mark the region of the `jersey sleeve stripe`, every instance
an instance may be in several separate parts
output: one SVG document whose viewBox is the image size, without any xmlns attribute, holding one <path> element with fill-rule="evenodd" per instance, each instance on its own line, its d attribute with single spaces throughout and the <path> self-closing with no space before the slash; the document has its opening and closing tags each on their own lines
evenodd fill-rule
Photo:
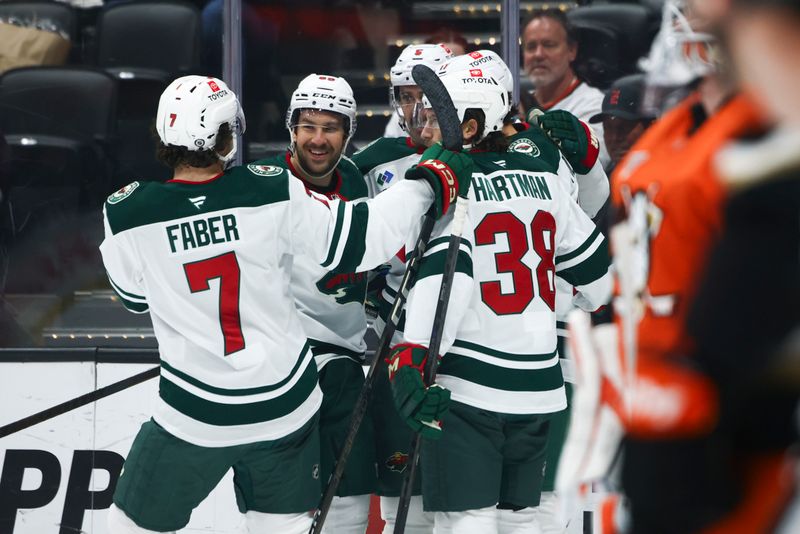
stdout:
<svg viewBox="0 0 800 534">
<path fill-rule="evenodd" d="M 439 370 L 439 374 L 457 377 L 467 381 L 500 390 L 518 392 L 544 391 L 557 389 L 563 386 L 563 378 L 557 356 L 548 361 L 550 367 L 535 369 L 523 369 L 502 367 L 450 352 L 442 359 Z"/>
<path fill-rule="evenodd" d="M 585 261 L 599 250 L 602 249 L 607 251 L 607 246 L 606 241 L 602 234 L 596 231 L 574 252 L 564 256 L 555 257 L 556 270 L 560 275 L 560 271 L 568 269 Z M 579 254 L 574 253 L 580 250 Z"/>
<path fill-rule="evenodd" d="M 327 268 L 333 263 L 338 249 L 346 212 L 347 212 L 345 203 L 340 201 L 337 207 L 337 218 L 328 254 L 325 260 L 321 265 Z"/>
<path fill-rule="evenodd" d="M 602 239 L 602 235 L 599 230 L 596 226 L 594 230 L 581 245 L 571 252 L 560 256 L 556 256 L 555 263 L 568 262 L 584 254 L 588 248 L 594 245 L 599 235 Z"/>
<path fill-rule="evenodd" d="M 236 403 L 221 402 L 202 397 L 174 383 L 162 374 L 159 386 L 161 399 L 176 410 L 189 417 L 206 424 L 220 426 L 229 426 L 253 424 L 274 420 L 292 413 L 297 408 L 311 395 L 317 384 L 316 364 L 305 366 L 304 370 L 287 391 L 279 396 L 254 402 Z"/>
<path fill-rule="evenodd" d="M 419 270 L 417 276 L 417 281 L 432 276 L 441 275 L 444 273 L 447 256 L 447 250 L 441 250 L 429 256 L 426 255 L 420 263 Z M 465 274 L 470 277 L 473 277 L 473 265 L 472 258 L 464 248 L 460 248 L 456 262 L 455 272 L 459 272 Z"/>
<path fill-rule="evenodd" d="M 343 241 L 340 252 L 336 256 L 331 268 L 338 272 L 352 272 L 357 271 L 364 257 L 366 250 L 366 238 L 368 226 L 369 212 L 369 205 L 363 203 L 350 203 L 350 209 L 347 210 L 347 218 L 343 232 L 346 237 Z"/>
<path fill-rule="evenodd" d="M 608 272 L 609 266 L 609 253 L 607 247 L 607 243 L 604 239 L 589 257 L 584 258 L 581 262 L 573 265 L 567 268 L 557 268 L 558 275 L 575 286 L 583 286 L 591 283 L 603 277 Z"/>
<path fill-rule="evenodd" d="M 140 314 L 147 313 L 149 310 L 149 306 L 146 300 L 143 299 L 139 300 L 132 300 L 126 297 L 126 293 L 120 289 L 109 277 L 110 284 L 120 301 L 127 310 L 133 313 Z"/>
<path fill-rule="evenodd" d="M 107 275 L 110 283 L 112 287 L 119 295 L 123 297 L 127 300 L 142 303 L 147 303 L 146 297 L 138 295 L 125 291 L 117 284 L 114 281 L 109 275 Z"/>
<path fill-rule="evenodd" d="M 426 253 L 437 247 L 444 245 L 446 248 L 449 244 L 450 237 L 449 235 L 434 239 L 428 242 Z M 472 252 L 472 243 L 464 239 L 461 239 L 461 245 L 467 247 Z"/>
<path fill-rule="evenodd" d="M 472 353 L 482 355 L 484 355 L 511 362 L 549 362 L 556 356 L 556 350 L 549 353 L 533 354 L 517 354 L 505 352 L 494 349 L 475 343 L 458 339 L 453 342 L 451 351 L 454 350 L 463 354 L 468 354 Z"/>
<path fill-rule="evenodd" d="M 177 369 L 162 359 L 161 361 L 162 375 L 167 376 L 172 382 L 186 386 L 186 389 L 193 389 L 200 390 L 195 394 L 210 398 L 215 396 L 232 398 L 253 396 L 272 397 L 281 395 L 281 390 L 291 386 L 291 382 L 298 380 L 298 373 L 307 366 L 312 359 L 309 342 L 307 341 L 300 353 L 293 368 L 284 379 L 274 384 L 252 388 L 234 389 L 221 388 L 209 385 L 194 377 Z M 242 402 L 231 400 L 225 402 Z"/>
</svg>

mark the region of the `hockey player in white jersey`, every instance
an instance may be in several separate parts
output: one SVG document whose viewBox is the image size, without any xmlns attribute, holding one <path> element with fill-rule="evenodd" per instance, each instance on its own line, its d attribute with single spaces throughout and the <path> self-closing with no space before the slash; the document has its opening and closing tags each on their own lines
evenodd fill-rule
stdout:
<svg viewBox="0 0 800 534">
<path fill-rule="evenodd" d="M 449 47 L 443 43 L 436 44 L 412 44 L 403 49 L 390 71 L 390 104 L 395 110 L 395 114 L 388 122 L 384 131 L 384 138 L 396 138 L 411 134 L 412 139 L 416 142 L 415 136 L 409 129 L 410 114 L 415 106 L 421 104 L 422 90 L 416 84 L 411 75 L 411 71 L 414 65 L 421 64 L 435 70 L 454 56 Z"/>
<path fill-rule="evenodd" d="M 406 46 L 390 71 L 390 101 L 395 111 L 394 121 L 400 128 L 398 135 L 379 138 L 353 155 L 353 161 L 364 176 L 371 198 L 401 181 L 406 171 L 418 162 L 423 151 L 440 137 L 439 132 L 431 129 L 424 130 L 420 120 L 422 107 L 422 89 L 413 81 L 412 70 L 415 65 L 420 64 L 436 70 L 453 57 L 448 48 L 438 44 L 422 44 Z M 386 373 L 378 373 L 372 399 L 373 420 L 375 431 L 378 480 L 378 492 L 381 504 L 381 515 L 385 522 L 383 533 L 393 533 L 396 510 L 412 436 L 394 411 Z M 377 296 L 378 312 L 373 327 L 380 337 L 405 271 L 405 249 L 390 261 L 384 285 Z M 407 534 L 431 534 L 433 526 L 432 518 L 423 514 L 419 486 L 416 484 L 406 527 Z M 402 342 L 403 316 L 393 338 L 394 343 Z"/>
<path fill-rule="evenodd" d="M 323 401 L 320 411 L 321 481 L 327 481 L 346 438 L 350 417 L 364 381 L 362 366 L 366 348 L 364 337 L 367 327 L 364 305 L 367 282 L 367 272 L 338 273 L 324 268 L 311 257 L 296 257 L 293 266 L 291 284 L 303 328 L 310 341 L 317 365 Z M 344 78 L 327 75 L 311 74 L 302 80 L 292 95 L 286 117 L 291 143 L 287 151 L 274 157 L 254 162 L 254 166 L 271 166 L 289 169 L 306 188 L 328 198 L 353 201 L 367 197 L 367 187 L 362 174 L 343 153 L 356 128 L 356 104 L 351 87 Z M 323 532 L 339 534 L 363 534 L 367 527 L 370 499 L 376 484 L 374 439 L 371 420 L 367 418 L 359 429 L 345 472 L 327 516 Z"/>
<path fill-rule="evenodd" d="M 409 297 L 404 343 L 393 348 L 389 366 L 396 407 L 409 425 L 424 436 L 421 461 L 424 510 L 434 512 L 437 533 L 521 534 L 537 532 L 532 509 L 538 504 L 549 416 L 567 407 L 556 345 L 555 277 L 557 273 L 576 286 L 581 304 L 591 310 L 607 301 L 610 291 L 606 242 L 557 176 L 558 163 L 550 158 L 534 157 L 531 153 L 507 152 L 507 141 L 502 134 L 503 119 L 509 110 L 508 94 L 499 83 L 473 83 L 477 73 L 457 70 L 442 77 L 462 121 L 465 143 L 477 149 L 471 153 L 475 165 L 468 211 L 441 348 L 442 355 L 437 383 L 451 392 L 452 402 L 433 407 L 417 402 L 424 387 L 421 375 L 434 312 L 430 302 L 437 299 L 445 259 L 450 220 L 439 221 L 420 267 L 420 275 Z"/>
<path fill-rule="evenodd" d="M 438 216 L 445 212 L 458 187 L 458 176 L 470 171 L 468 157 L 434 147 L 426 155 L 436 160 L 433 168 L 421 163 L 395 193 L 365 203 L 349 203 L 312 194 L 286 170 L 269 166 L 224 168 L 236 151 L 235 134 L 245 121 L 235 94 L 219 79 L 188 75 L 171 82 L 161 97 L 155 126 L 160 139 L 159 159 L 175 171 L 168 183 L 133 182 L 110 196 L 104 206 L 105 238 L 100 248 L 110 283 L 122 302 L 131 312 L 150 313 L 161 356 L 159 395 L 152 419 L 142 426 L 128 455 L 108 518 L 111 533 L 173 532 L 187 525 L 192 511 L 233 467 L 237 499 L 248 532 L 306 533 L 312 521 L 307 512 L 316 505 L 320 493 L 317 415 L 323 397 L 317 384 L 317 369 L 295 305 L 290 282 L 293 257 L 309 256 L 327 269 L 352 273 L 372 268 L 392 257 L 418 218 L 429 208 Z"/>
</svg>

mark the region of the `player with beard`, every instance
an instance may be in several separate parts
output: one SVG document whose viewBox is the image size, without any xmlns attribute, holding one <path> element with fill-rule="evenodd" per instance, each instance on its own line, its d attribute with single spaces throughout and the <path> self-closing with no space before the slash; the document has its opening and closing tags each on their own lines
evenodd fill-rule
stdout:
<svg viewBox="0 0 800 534">
<path fill-rule="evenodd" d="M 333 273 L 304 258 L 295 258 L 292 280 L 292 288 L 303 327 L 309 338 L 319 372 L 319 382 L 324 396 L 320 412 L 321 468 L 320 478 L 323 482 L 328 479 L 347 433 L 349 418 L 364 380 L 362 365 L 366 348 L 364 337 L 367 326 L 363 304 L 367 282 L 365 273 Z M 367 197 L 367 188 L 359 170 L 343 153 L 355 130 L 356 106 L 351 87 L 342 77 L 312 74 L 302 80 L 292 95 L 286 119 L 292 143 L 285 154 L 257 161 L 249 166 L 267 173 L 276 168 L 288 169 L 310 190 L 332 199 L 354 200 Z M 372 424 L 368 418 L 360 429 L 342 481 L 327 518 L 325 532 L 363 534 L 367 524 L 370 494 L 375 490 L 375 457 Z"/>
</svg>

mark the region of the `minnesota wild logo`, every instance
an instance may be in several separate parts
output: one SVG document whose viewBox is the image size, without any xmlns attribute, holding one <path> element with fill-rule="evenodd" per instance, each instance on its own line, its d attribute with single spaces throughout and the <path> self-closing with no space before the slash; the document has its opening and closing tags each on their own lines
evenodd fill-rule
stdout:
<svg viewBox="0 0 800 534">
<path fill-rule="evenodd" d="M 135 181 L 123 187 L 109 196 L 107 200 L 109 204 L 115 204 L 123 200 L 132 194 L 136 188 L 140 185 L 138 181 Z"/>
<path fill-rule="evenodd" d="M 509 145 L 509 151 L 514 151 L 520 153 L 529 155 L 533 157 L 537 157 L 540 155 L 540 151 L 537 145 L 531 140 L 527 138 L 521 138 L 516 140 Z"/>
<path fill-rule="evenodd" d="M 284 169 L 280 167 L 272 165 L 262 165 L 250 164 L 246 167 L 253 173 L 260 176 L 275 176 L 279 175 L 284 172 Z"/>
<path fill-rule="evenodd" d="M 337 303 L 344 304 L 352 302 L 363 303 L 367 284 L 366 273 L 334 273 L 330 272 L 315 284 L 321 293 L 334 296 Z"/>
</svg>

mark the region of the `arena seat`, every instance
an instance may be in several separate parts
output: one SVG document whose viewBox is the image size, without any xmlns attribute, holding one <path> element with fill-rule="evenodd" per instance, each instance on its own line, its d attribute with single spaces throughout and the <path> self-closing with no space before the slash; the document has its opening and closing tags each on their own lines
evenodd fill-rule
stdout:
<svg viewBox="0 0 800 534">
<path fill-rule="evenodd" d="M 568 17 L 578 30 L 580 39 L 582 60 L 594 64 L 594 71 L 605 68 L 610 76 L 613 70 L 615 75 L 602 79 L 605 86 L 618 76 L 638 72 L 637 63 L 640 58 L 648 53 L 650 46 L 659 26 L 660 14 L 653 9 L 638 4 L 617 3 L 613 4 L 598 4 L 583 6 L 570 11 Z"/>
</svg>

